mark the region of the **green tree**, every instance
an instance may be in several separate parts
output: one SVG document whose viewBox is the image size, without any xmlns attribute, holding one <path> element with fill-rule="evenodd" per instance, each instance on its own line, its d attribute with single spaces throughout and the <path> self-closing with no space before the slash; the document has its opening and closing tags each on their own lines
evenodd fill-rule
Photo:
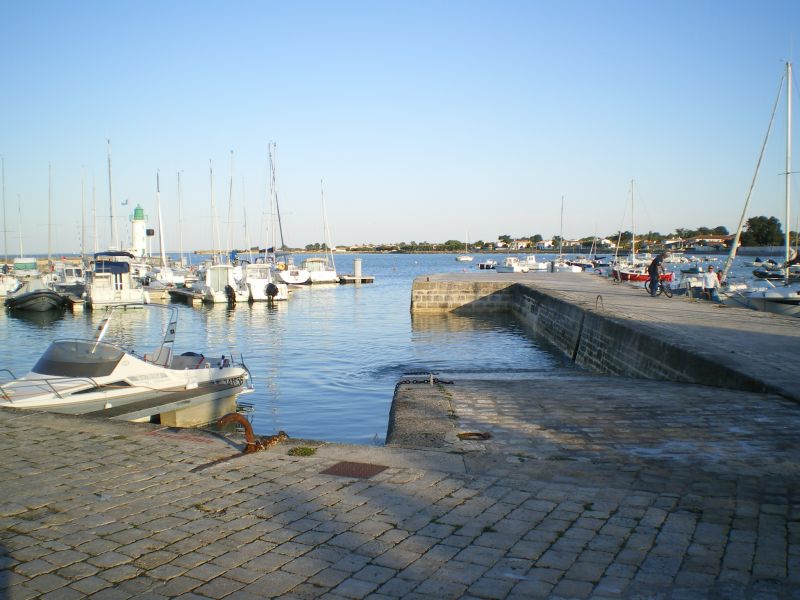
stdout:
<svg viewBox="0 0 800 600">
<path fill-rule="evenodd" d="M 782 230 L 780 221 L 775 217 L 758 216 L 748 219 L 747 224 L 747 230 L 741 235 L 741 242 L 743 246 L 777 246 L 784 243 L 784 236 Z"/>
<path fill-rule="evenodd" d="M 530 238 L 531 242 L 532 242 L 535 244 L 539 242 L 543 241 L 543 239 L 542 235 L 538 234 L 536 234 Z"/>
</svg>

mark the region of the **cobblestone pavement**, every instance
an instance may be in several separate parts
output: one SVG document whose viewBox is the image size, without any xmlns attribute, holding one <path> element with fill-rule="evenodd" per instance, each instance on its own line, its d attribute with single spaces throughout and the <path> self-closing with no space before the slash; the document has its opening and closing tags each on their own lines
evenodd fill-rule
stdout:
<svg viewBox="0 0 800 600">
<path fill-rule="evenodd" d="M 686 385 L 577 376 L 510 381 L 457 380 L 454 385 L 407 385 L 397 389 L 399 397 L 443 406 L 451 427 L 439 430 L 437 448 L 361 447 L 321 444 L 313 457 L 288 456 L 289 446 L 317 444 L 295 440 L 243 457 L 230 441 L 208 433 L 47 414 L 0 410 L 0 597 L 11 598 L 357 598 L 800 598 L 800 502 L 798 494 L 800 407 L 780 398 Z M 343 460 L 388 467 L 367 479 L 322 473 Z M 458 432 L 490 432 L 487 440 L 459 440 Z"/>
</svg>

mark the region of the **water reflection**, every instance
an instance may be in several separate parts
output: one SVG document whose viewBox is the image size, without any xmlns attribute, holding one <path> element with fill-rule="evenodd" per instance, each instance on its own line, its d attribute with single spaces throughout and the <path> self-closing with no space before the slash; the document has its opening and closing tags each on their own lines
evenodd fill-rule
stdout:
<svg viewBox="0 0 800 600">
<path fill-rule="evenodd" d="M 30 325 L 36 328 L 45 329 L 51 328 L 54 323 L 64 318 L 65 310 L 32 311 L 16 310 L 10 310 L 6 309 L 6 312 L 11 319 L 15 319 L 19 321 Z"/>
</svg>

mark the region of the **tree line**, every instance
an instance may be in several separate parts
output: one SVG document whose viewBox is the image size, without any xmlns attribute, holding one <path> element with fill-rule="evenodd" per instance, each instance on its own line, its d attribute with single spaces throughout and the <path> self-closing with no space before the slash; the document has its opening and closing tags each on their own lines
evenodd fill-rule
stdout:
<svg viewBox="0 0 800 600">
<path fill-rule="evenodd" d="M 775 217 L 758 216 L 748 218 L 739 243 L 743 246 L 784 246 L 784 235 L 781 221 Z M 665 241 L 679 239 L 684 240 L 698 238 L 730 237 L 730 233 L 724 225 L 714 227 L 700 227 L 696 229 L 679 228 L 667 235 L 651 231 L 636 234 L 637 246 L 642 245 L 657 247 L 663 247 Z M 371 248 L 377 251 L 425 252 L 464 252 L 464 240 L 448 240 L 444 242 L 403 242 L 390 244 L 376 245 Z M 499 241 L 507 247 L 517 240 L 529 241 L 533 246 L 545 240 L 541 234 L 537 234 L 515 238 L 507 234 L 502 234 L 494 241 L 477 240 L 470 244 L 470 251 L 495 250 Z M 603 237 L 616 245 L 623 247 L 630 247 L 634 234 L 630 231 L 618 231 Z M 312 252 L 326 250 L 327 246 L 323 243 L 306 244 L 305 250 Z M 581 248 L 590 248 L 597 238 L 591 236 L 579 239 Z M 790 240 L 797 244 L 798 232 L 790 231 Z M 550 240 L 557 248 L 559 241 L 559 236 L 555 236 Z"/>
</svg>

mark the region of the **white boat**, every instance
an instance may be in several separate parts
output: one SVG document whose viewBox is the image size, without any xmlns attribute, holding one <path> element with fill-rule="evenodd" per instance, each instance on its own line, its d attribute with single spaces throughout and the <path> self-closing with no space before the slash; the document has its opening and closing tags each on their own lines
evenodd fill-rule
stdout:
<svg viewBox="0 0 800 600">
<path fill-rule="evenodd" d="M 551 262 L 550 267 L 550 272 L 573 272 L 578 273 L 583 272 L 583 268 L 578 265 L 570 264 L 563 256 L 559 256 Z"/>
<path fill-rule="evenodd" d="M 515 256 L 509 256 L 504 258 L 501 264 L 497 265 L 495 269 L 498 273 L 528 273 L 528 268 L 525 263 Z"/>
<path fill-rule="evenodd" d="M 287 284 L 277 281 L 270 266 L 265 260 L 261 262 L 249 263 L 244 263 L 244 284 L 247 288 L 249 293 L 249 300 L 254 302 L 280 300 L 287 300 L 289 295 Z"/>
<path fill-rule="evenodd" d="M 20 257 L 13 258 L 13 274 L 16 278 L 20 279 L 34 277 L 38 277 L 40 274 L 38 270 L 37 259 L 30 257 Z"/>
<path fill-rule="evenodd" d="M 54 263 L 52 272 L 46 279 L 56 292 L 69 293 L 79 297 L 84 293 L 86 285 L 86 279 L 83 268 L 79 265 L 75 265 L 59 261 Z"/>
<path fill-rule="evenodd" d="M 307 269 L 294 266 L 292 256 L 284 255 L 285 262 L 278 262 L 276 273 L 279 279 L 284 283 L 288 285 L 303 285 L 311 283 L 311 274 Z"/>
<path fill-rule="evenodd" d="M 339 277 L 335 268 L 331 265 L 326 257 L 310 257 L 301 262 L 301 268 L 309 273 L 309 277 L 310 283 L 316 284 L 325 283 L 339 283 Z"/>
<path fill-rule="evenodd" d="M 339 277 L 336 271 L 335 262 L 333 254 L 331 238 L 327 220 L 324 193 L 321 181 L 321 198 L 323 221 L 323 233 L 325 244 L 323 256 L 317 257 L 310 257 L 304 260 L 301 264 L 301 268 L 309 272 L 310 280 L 311 284 L 328 283 L 339 283 Z"/>
<path fill-rule="evenodd" d="M 114 408 L 129 407 L 129 413 L 145 404 L 171 401 L 186 406 L 232 396 L 252 390 L 250 374 L 243 362 L 234 363 L 230 357 L 210 359 L 199 353 L 187 352 L 176 356 L 172 353 L 178 314 L 177 308 L 154 305 L 145 308 L 169 310 L 160 344 L 152 353 L 138 354 L 121 345 L 104 341 L 113 317 L 126 314 L 126 306 L 111 307 L 98 328 L 95 338 L 90 340 L 66 339 L 53 341 L 28 374 L 0 385 L 0 406 L 78 414 L 95 413 L 102 416 L 112 416 Z"/>
<path fill-rule="evenodd" d="M 547 262 L 542 262 L 538 261 L 535 255 L 530 254 L 525 257 L 525 259 L 523 263 L 525 267 L 527 267 L 528 271 L 547 271 L 549 267 Z"/>
<path fill-rule="evenodd" d="M 250 298 L 250 292 L 243 280 L 243 271 L 241 267 L 228 264 L 209 265 L 205 270 L 204 279 L 193 284 L 192 290 L 200 293 L 203 302 L 211 304 L 222 303 L 248 302 Z"/>
<path fill-rule="evenodd" d="M 498 264 L 496 260 L 488 259 L 478 263 L 478 268 L 481 270 L 495 270 Z"/>
<path fill-rule="evenodd" d="M 133 277 L 131 266 L 134 257 L 131 253 L 122 251 L 108 251 L 95 253 L 93 263 L 89 271 L 86 286 L 86 301 L 90 308 L 128 304 L 149 304 L 149 297 L 139 281 Z"/>
<path fill-rule="evenodd" d="M 468 254 L 469 250 L 468 243 L 468 235 L 464 245 L 464 254 L 457 255 L 455 260 L 459 262 L 473 262 L 473 257 Z"/>
</svg>

